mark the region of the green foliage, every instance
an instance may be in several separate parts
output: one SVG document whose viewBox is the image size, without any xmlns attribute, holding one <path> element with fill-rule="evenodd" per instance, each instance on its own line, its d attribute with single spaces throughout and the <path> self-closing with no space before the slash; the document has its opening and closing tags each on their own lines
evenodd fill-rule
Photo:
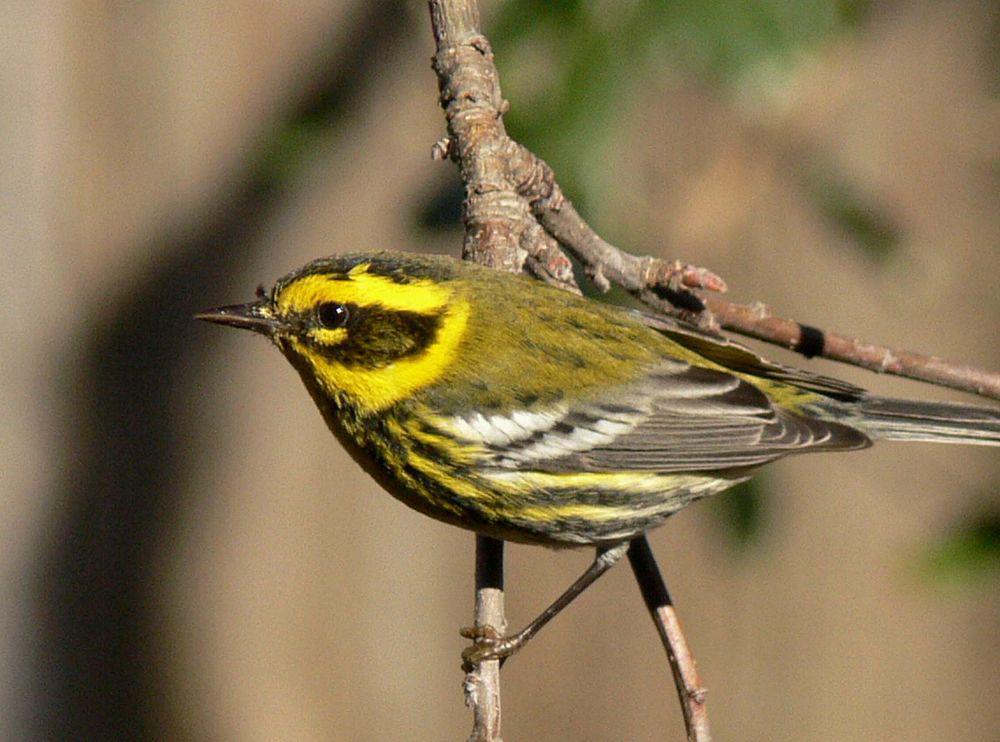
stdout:
<svg viewBox="0 0 1000 742">
<path fill-rule="evenodd" d="M 918 560 L 917 565 L 919 572 L 924 579 L 938 584 L 956 586 L 976 584 L 995 579 L 1000 575 L 1000 511 L 991 510 L 974 514 L 954 527 L 934 544 L 925 550 Z"/>
<path fill-rule="evenodd" d="M 271 134 L 263 139 L 255 163 L 255 175 L 263 181 L 276 184 L 284 183 L 296 174 L 302 166 L 314 156 L 318 142 L 331 131 L 333 125 L 319 117 L 300 117 L 277 126 Z"/>
<path fill-rule="evenodd" d="M 565 190 L 581 205 L 601 197 L 610 137 L 618 114 L 648 85 L 672 68 L 735 89 L 752 79 L 774 79 L 774 75 L 753 74 L 761 68 L 791 68 L 801 50 L 859 21 L 868 3 L 827 0 L 636 0 L 619 2 L 514 0 L 505 5 L 489 32 L 497 51 L 497 60 L 506 96 L 517 103 L 505 119 L 511 134 L 547 159 L 555 169 Z"/>
<path fill-rule="evenodd" d="M 847 236 L 857 248 L 870 258 L 881 261 L 889 257 L 899 245 L 901 236 L 899 227 L 884 210 L 875 205 L 871 199 L 864 196 L 845 179 L 832 174 L 817 174 L 812 176 L 808 185 L 815 204 L 827 219 Z"/>
<path fill-rule="evenodd" d="M 728 542 L 736 552 L 742 553 L 760 541 L 767 522 L 767 483 L 765 477 L 759 475 L 713 498 L 708 505 Z"/>
</svg>

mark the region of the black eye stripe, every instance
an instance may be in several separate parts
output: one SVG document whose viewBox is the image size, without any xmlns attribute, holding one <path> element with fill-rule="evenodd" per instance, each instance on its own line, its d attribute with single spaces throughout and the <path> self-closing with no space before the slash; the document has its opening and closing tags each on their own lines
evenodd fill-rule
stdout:
<svg viewBox="0 0 1000 742">
<path fill-rule="evenodd" d="M 359 306 L 352 304 L 340 305 L 347 310 L 344 324 L 349 330 L 345 338 L 328 343 L 321 336 L 311 335 L 306 326 L 302 335 L 313 351 L 342 365 L 361 368 L 379 368 L 401 359 L 417 355 L 433 343 L 443 320 L 443 313 L 427 314 L 386 308 L 380 305 Z M 320 304 L 312 312 L 310 321 L 314 327 L 328 328 L 321 321 L 319 314 Z"/>
</svg>

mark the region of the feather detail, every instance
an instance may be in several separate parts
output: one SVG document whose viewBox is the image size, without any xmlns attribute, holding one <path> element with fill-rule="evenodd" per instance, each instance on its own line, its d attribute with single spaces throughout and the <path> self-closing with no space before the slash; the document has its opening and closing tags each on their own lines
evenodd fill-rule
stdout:
<svg viewBox="0 0 1000 742">
<path fill-rule="evenodd" d="M 785 455 L 807 451 L 864 448 L 869 442 L 865 434 L 837 422 L 805 417 L 777 406 L 759 388 L 735 376 L 719 371 L 671 362 L 648 371 L 639 381 L 607 390 L 606 400 L 583 400 L 535 410 L 515 410 L 506 415 L 494 412 L 454 417 L 442 423 L 452 434 L 483 446 L 479 464 L 482 468 L 542 472 L 659 472 L 706 471 L 755 466 Z"/>
</svg>

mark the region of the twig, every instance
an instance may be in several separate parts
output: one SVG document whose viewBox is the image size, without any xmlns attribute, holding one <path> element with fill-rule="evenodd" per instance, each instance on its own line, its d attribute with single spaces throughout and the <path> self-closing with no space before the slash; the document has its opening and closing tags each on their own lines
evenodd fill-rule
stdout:
<svg viewBox="0 0 1000 742">
<path fill-rule="evenodd" d="M 995 399 L 1000 399 L 1000 374 L 966 365 L 955 364 L 936 357 L 896 348 L 871 344 L 832 332 L 825 331 L 787 319 L 773 316 L 765 305 L 759 303 L 749 306 L 728 302 L 717 297 L 705 296 L 701 299 L 723 328 L 797 351 L 808 357 L 818 356 L 862 367 L 875 372 L 900 376 L 960 390 Z"/>
<path fill-rule="evenodd" d="M 439 81 L 440 103 L 445 112 L 449 138 L 433 145 L 432 156 L 439 160 L 448 155 L 458 164 L 465 192 L 462 217 L 466 227 L 463 251 L 463 258 L 497 269 L 520 273 L 526 267 L 540 278 L 577 291 L 570 262 L 533 218 L 527 201 L 518 194 L 508 166 L 509 148 L 513 143 L 507 135 L 501 118 L 508 104 L 503 100 L 489 42 L 480 31 L 478 4 L 475 0 L 430 0 L 429 7 L 436 48 L 432 63 Z"/>
<path fill-rule="evenodd" d="M 475 627 L 498 636 L 503 636 L 506 630 L 503 578 L 503 541 L 478 534 L 476 538 L 475 605 Z M 478 663 L 467 672 L 464 684 L 466 703 L 473 711 L 474 723 L 468 742 L 501 742 L 501 705 L 499 680 L 500 660 L 491 660 Z"/>
<path fill-rule="evenodd" d="M 518 185 L 518 192 L 529 201 L 533 213 L 545 230 L 584 264 L 601 289 L 607 288 L 609 281 L 629 291 L 645 303 L 659 310 L 694 322 L 705 330 L 716 331 L 721 328 L 796 351 L 809 358 L 818 356 L 883 373 L 914 379 L 1000 400 L 1000 373 L 954 363 L 935 357 L 901 349 L 872 344 L 776 316 L 762 303 L 744 305 L 728 301 L 716 295 L 692 294 L 688 289 L 724 292 L 726 283 L 710 271 L 678 262 L 634 257 L 605 241 L 589 226 L 563 194 L 548 164 L 520 145 L 512 142 L 507 149 L 515 153 L 509 161 L 511 177 Z"/>
<path fill-rule="evenodd" d="M 450 157 L 458 163 L 466 193 L 462 214 L 466 229 L 462 257 L 501 270 L 521 272 L 531 256 L 538 275 L 553 283 L 561 281 L 576 290 L 569 262 L 557 248 L 558 257 L 553 256 L 549 245 L 530 250 L 531 237 L 542 230 L 529 230 L 531 214 L 508 180 L 499 145 L 508 139 L 500 115 L 505 106 L 500 93 L 498 76 L 487 40 L 481 35 L 478 3 L 474 0 L 430 0 L 428 4 L 436 47 L 432 63 L 439 80 L 440 100 L 446 119 L 449 136 L 434 145 L 431 156 L 438 160 Z M 478 534 L 476 540 L 476 575 L 475 628 L 502 636 L 506 629 L 503 587 L 503 542 Z M 474 723 L 469 742 L 500 741 L 501 733 L 500 661 L 494 660 L 476 663 L 467 671 L 464 684 L 466 703 L 473 711 Z"/>
<path fill-rule="evenodd" d="M 706 704 L 706 691 L 702 686 L 695 662 L 683 634 L 670 596 L 646 537 L 642 536 L 629 543 L 628 558 L 646 605 L 656 626 L 670 663 L 683 713 L 688 739 L 692 742 L 707 742 L 711 740 Z"/>
<path fill-rule="evenodd" d="M 705 269 L 675 261 L 665 261 L 650 257 L 636 257 L 622 251 L 605 241 L 590 228 L 562 192 L 549 165 L 518 143 L 508 140 L 507 147 L 510 178 L 515 182 L 519 194 L 527 200 L 533 213 L 546 232 L 567 248 L 593 272 L 635 294 L 648 289 L 672 289 L 677 290 L 698 288 L 713 291 L 727 291 L 726 284 L 721 278 Z"/>
<path fill-rule="evenodd" d="M 562 192 L 549 165 L 506 135 L 502 117 L 509 105 L 502 96 L 489 42 L 481 32 L 477 0 L 428 0 L 436 48 L 433 60 L 449 135 L 432 147 L 434 159 L 452 158 L 458 165 L 465 190 L 463 219 L 466 229 L 462 255 L 467 259 L 502 270 L 517 272 L 526 270 L 548 282 L 579 293 L 569 263 L 559 246 L 575 255 L 602 291 L 614 282 L 654 308 L 692 321 L 711 333 L 726 329 L 795 350 L 808 357 L 816 356 L 1000 399 L 1000 374 L 950 363 L 930 356 L 864 343 L 772 315 L 763 304 L 739 305 L 715 295 L 694 294 L 693 290 L 725 292 L 725 281 L 708 270 L 683 263 L 629 255 L 602 239 L 583 219 Z M 697 674 L 672 605 L 644 538 L 640 538 L 629 552 L 635 573 L 668 652 L 691 739 L 708 740 L 707 718 Z M 475 667 L 465 687 L 486 689 L 467 693 L 478 727 L 494 737 L 472 735 L 477 739 L 496 739 L 499 734 L 499 675 Z M 502 589 L 485 594 L 477 579 L 477 626 L 503 626 Z M 480 616 L 480 607 L 499 598 L 490 618 Z M 493 568 L 502 571 L 502 553 L 493 552 Z M 481 536 L 477 554 L 484 549 Z"/>
<path fill-rule="evenodd" d="M 432 63 L 439 80 L 440 102 L 445 113 L 449 136 L 433 145 L 432 158 L 456 160 L 465 189 L 463 219 L 466 229 L 462 257 L 497 269 L 518 272 L 526 268 L 541 279 L 579 293 L 570 264 L 557 243 L 567 244 L 570 236 L 560 234 L 534 215 L 540 211 L 576 213 L 562 196 L 549 166 L 507 136 L 501 117 L 508 107 L 501 94 L 489 41 L 481 34 L 478 7 L 476 0 L 428 0 L 436 50 Z M 634 258 L 603 242 L 577 215 L 577 221 L 589 230 L 595 250 L 602 250 L 599 261 L 584 263 L 596 268 L 592 275 L 601 282 L 601 270 L 618 283 L 627 281 L 632 272 L 638 275 L 631 290 L 662 289 L 675 292 L 688 288 L 725 289 L 722 280 L 710 273 L 694 267 L 647 258 Z M 505 628 L 502 585 L 502 542 L 477 535 L 476 628 L 502 635 Z M 491 661 L 475 664 L 465 677 L 466 701 L 475 714 L 471 740 L 498 740 L 500 735 L 499 662 Z M 689 696 L 680 684 L 695 669 L 677 622 L 660 622 L 660 612 L 653 612 L 654 622 L 685 651 L 670 654 L 671 662 L 691 665 L 675 678 L 682 699 Z M 673 616 L 672 605 L 664 617 Z"/>
</svg>

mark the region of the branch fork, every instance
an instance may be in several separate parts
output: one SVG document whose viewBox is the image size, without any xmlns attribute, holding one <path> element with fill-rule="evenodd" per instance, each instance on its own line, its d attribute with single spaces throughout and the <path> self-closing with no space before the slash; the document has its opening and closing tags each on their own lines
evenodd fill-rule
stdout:
<svg viewBox="0 0 1000 742">
<path fill-rule="evenodd" d="M 706 269 L 679 261 L 629 255 L 601 238 L 583 219 L 561 189 L 549 164 L 507 135 L 502 119 L 510 104 L 503 98 L 489 40 L 481 33 L 477 0 L 428 0 L 436 48 L 432 64 L 437 75 L 448 134 L 432 146 L 433 160 L 452 159 L 458 166 L 465 189 L 463 258 L 501 270 L 530 273 L 553 285 L 580 294 L 567 253 L 576 258 L 601 292 L 616 284 L 653 309 L 691 323 L 709 333 L 720 334 L 723 329 L 800 352 L 807 357 L 819 356 L 880 372 L 907 377 L 1000 400 L 1000 374 L 899 349 L 875 345 L 773 315 L 763 303 L 737 304 L 719 296 L 728 290 L 724 279 Z M 630 561 L 670 659 L 690 740 L 709 740 L 704 692 L 666 590 L 643 537 L 629 549 Z M 477 537 L 477 593 L 476 626 L 485 631 L 503 627 L 501 544 L 482 536 Z M 499 740 L 499 665 L 494 659 L 473 667 L 466 680 L 466 700 L 474 708 L 475 724 L 471 740 Z M 501 574 L 500 585 L 484 578 Z M 493 572 L 481 568 L 492 560 Z"/>
<path fill-rule="evenodd" d="M 500 269 L 516 272 L 527 271 L 548 282 L 579 293 L 563 249 L 579 261 L 600 291 L 616 284 L 657 311 L 691 322 L 708 332 L 730 331 L 799 351 L 808 357 L 819 356 L 880 372 L 907 377 L 1000 400 L 1000 374 L 909 351 L 872 344 L 775 316 L 760 303 L 740 304 L 719 297 L 728 289 L 723 279 L 707 269 L 677 261 L 629 255 L 601 238 L 584 220 L 563 193 L 550 166 L 506 133 L 502 119 L 510 104 L 503 98 L 490 44 L 479 30 L 478 6 L 474 0 L 431 0 L 429 4 L 438 49 L 432 61 L 437 75 L 449 134 L 432 149 L 435 159 L 452 158 L 458 165 L 466 188 L 464 257 Z"/>
</svg>

